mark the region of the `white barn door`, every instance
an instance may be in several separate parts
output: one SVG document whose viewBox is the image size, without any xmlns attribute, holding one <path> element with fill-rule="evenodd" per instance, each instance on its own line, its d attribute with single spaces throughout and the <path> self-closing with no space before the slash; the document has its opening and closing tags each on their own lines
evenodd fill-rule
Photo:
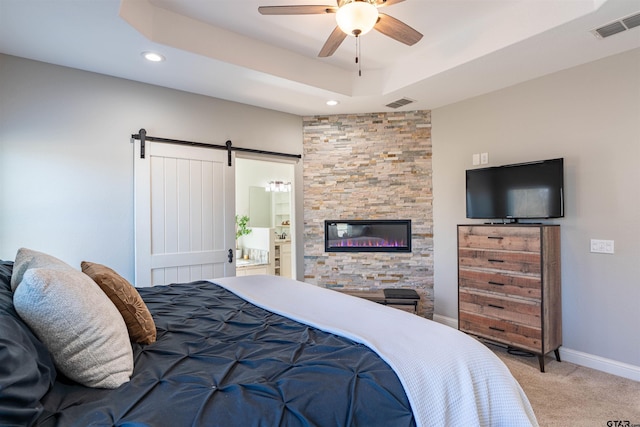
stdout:
<svg viewBox="0 0 640 427">
<path fill-rule="evenodd" d="M 140 143 L 135 143 L 134 175 L 135 183 L 135 287 L 177 283 L 235 275 L 235 259 L 231 263 L 229 255 L 235 256 L 235 166 L 228 166 L 226 151 L 214 149 L 145 141 L 145 158 L 140 158 Z"/>
</svg>

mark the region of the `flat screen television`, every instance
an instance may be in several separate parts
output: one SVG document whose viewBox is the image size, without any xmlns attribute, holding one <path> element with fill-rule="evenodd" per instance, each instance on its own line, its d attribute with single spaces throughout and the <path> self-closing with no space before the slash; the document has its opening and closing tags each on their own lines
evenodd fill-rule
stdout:
<svg viewBox="0 0 640 427">
<path fill-rule="evenodd" d="M 466 217 L 472 219 L 486 219 L 516 222 L 521 219 L 544 219 L 564 217 L 563 182 L 563 158 L 554 159 L 492 167 L 466 170 Z"/>
</svg>

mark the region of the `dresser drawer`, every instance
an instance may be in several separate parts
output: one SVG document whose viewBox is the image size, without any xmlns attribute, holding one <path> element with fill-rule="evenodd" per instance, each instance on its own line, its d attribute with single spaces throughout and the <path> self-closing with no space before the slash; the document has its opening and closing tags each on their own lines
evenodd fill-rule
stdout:
<svg viewBox="0 0 640 427">
<path fill-rule="evenodd" d="M 465 312 L 494 318 L 523 325 L 537 328 L 541 328 L 541 306 L 539 301 L 527 300 L 505 297 L 501 297 L 497 295 L 483 292 L 474 292 L 460 287 L 459 294 L 459 310 Z"/>
<path fill-rule="evenodd" d="M 541 329 L 533 327 L 517 324 L 503 320 L 461 311 L 459 314 L 459 330 L 468 333 L 509 345 L 536 352 L 540 352 L 542 347 L 542 336 Z"/>
<path fill-rule="evenodd" d="M 540 228 L 534 227 L 486 226 L 458 226 L 459 247 L 470 248 L 533 252 L 540 252 Z"/>
<path fill-rule="evenodd" d="M 461 268 L 459 271 L 459 284 L 460 288 L 474 289 L 492 292 L 500 294 L 539 300 L 541 297 L 541 279 L 536 277 L 508 274 L 489 271 L 465 269 Z"/>
<path fill-rule="evenodd" d="M 484 250 L 463 248 L 459 248 L 458 252 L 459 266 L 462 268 L 467 267 L 471 268 L 497 270 L 519 273 L 539 276 L 541 273 L 541 260 L 540 253 L 520 252 L 514 252 L 494 250 Z"/>
</svg>

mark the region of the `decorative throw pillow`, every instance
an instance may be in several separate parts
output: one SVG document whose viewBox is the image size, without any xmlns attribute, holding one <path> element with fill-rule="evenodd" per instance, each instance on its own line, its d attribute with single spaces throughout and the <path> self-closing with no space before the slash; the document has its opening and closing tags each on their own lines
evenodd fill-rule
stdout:
<svg viewBox="0 0 640 427">
<path fill-rule="evenodd" d="M 115 306 L 96 284 L 86 275 L 74 269 L 52 269 L 30 268 L 24 274 L 22 280 L 14 293 L 14 306 L 19 315 L 45 345 L 53 357 L 57 369 L 73 380 L 88 387 L 105 388 L 116 388 L 129 380 L 133 370 L 133 354 L 125 323 Z"/>
<path fill-rule="evenodd" d="M 13 267 L 13 273 L 11 279 L 11 290 L 14 291 L 21 281 L 26 270 L 32 268 L 69 269 L 73 269 L 71 266 L 60 260 L 48 254 L 25 248 L 20 248 L 17 252 Z"/>
<path fill-rule="evenodd" d="M 147 307 L 135 287 L 109 267 L 95 263 L 84 261 L 80 264 L 83 272 L 96 282 L 98 286 L 102 289 L 120 312 L 124 320 L 127 327 L 130 339 L 137 343 L 148 344 L 155 342 L 156 338 L 156 329 L 154 321 Z"/>
</svg>

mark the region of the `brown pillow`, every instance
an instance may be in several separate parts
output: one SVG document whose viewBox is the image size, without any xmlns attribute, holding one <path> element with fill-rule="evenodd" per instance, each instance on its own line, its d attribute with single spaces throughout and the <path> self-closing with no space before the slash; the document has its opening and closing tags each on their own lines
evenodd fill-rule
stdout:
<svg viewBox="0 0 640 427">
<path fill-rule="evenodd" d="M 133 285 L 110 268 L 100 264 L 83 261 L 81 264 L 82 271 L 97 283 L 117 308 L 124 319 L 131 340 L 138 343 L 147 344 L 155 342 L 156 338 L 156 328 L 152 317 L 146 305 Z"/>
</svg>

